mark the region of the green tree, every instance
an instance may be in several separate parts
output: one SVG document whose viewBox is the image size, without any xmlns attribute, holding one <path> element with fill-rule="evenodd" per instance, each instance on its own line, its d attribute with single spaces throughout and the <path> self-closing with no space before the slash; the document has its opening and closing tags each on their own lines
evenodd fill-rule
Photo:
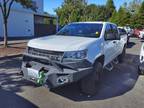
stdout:
<svg viewBox="0 0 144 108">
<path fill-rule="evenodd" d="M 115 11 L 114 11 L 111 18 L 110 19 L 111 22 L 115 23 L 120 26 L 127 26 L 125 25 L 130 24 L 131 15 L 128 10 L 124 7 L 121 6 L 118 11 L 119 12 Z"/>
<path fill-rule="evenodd" d="M 85 11 L 83 18 L 84 21 L 91 21 L 96 20 L 97 12 L 97 6 L 94 4 L 89 4 L 91 5 L 87 5 Z"/>
<path fill-rule="evenodd" d="M 132 16 L 130 20 L 131 24 L 134 28 L 139 28 L 140 29 L 144 28 L 144 2 L 142 2 L 140 6 L 139 10 L 136 10 L 138 11 L 134 14 Z"/>
<path fill-rule="evenodd" d="M 113 0 L 107 0 L 106 7 L 107 16 L 106 14 L 107 18 L 108 20 L 112 15 L 115 10 L 116 12 L 115 6 Z"/>
<path fill-rule="evenodd" d="M 138 15 L 138 19 L 139 27 L 137 28 L 144 28 L 144 1 L 143 1 L 139 10 Z"/>
<path fill-rule="evenodd" d="M 3 18 L 3 23 L 4 37 L 4 47 L 7 47 L 7 43 L 8 31 L 7 25 L 8 23 L 8 19 L 10 14 L 11 8 L 14 2 L 18 2 L 19 3 L 25 8 L 29 8 L 35 11 L 36 11 L 36 7 L 33 3 L 32 0 L 1 0 L 0 3 L 0 8 Z"/>
<path fill-rule="evenodd" d="M 83 17 L 85 14 L 86 3 L 85 0 L 64 0 L 64 1 L 61 7 L 60 7 L 55 10 L 57 14 L 59 17 L 59 23 L 60 25 L 64 25 L 71 22 L 74 22 L 83 20 Z"/>
<path fill-rule="evenodd" d="M 132 0 L 129 4 L 127 8 L 129 11 L 129 12 L 133 14 L 133 15 L 138 13 L 140 7 L 142 2 L 142 0 Z"/>
<path fill-rule="evenodd" d="M 130 18 L 131 16 L 129 12 L 128 12 L 126 8 L 122 7 L 121 6 L 118 12 L 118 17 L 117 15 L 118 20 L 117 20 L 119 25 L 122 26 L 127 26 L 125 25 L 130 24 Z"/>
<path fill-rule="evenodd" d="M 108 21 L 109 17 L 108 19 L 107 12 L 107 10 L 105 6 L 103 5 L 99 6 L 98 7 L 98 13 L 97 20 L 100 21 Z"/>
<path fill-rule="evenodd" d="M 111 18 L 108 20 L 111 22 L 118 24 L 118 20 L 119 20 L 118 16 L 118 12 L 116 11 L 114 11 Z"/>
<path fill-rule="evenodd" d="M 105 6 L 101 5 L 102 6 L 98 6 L 94 4 L 91 4 L 87 6 L 86 7 L 85 13 L 86 15 L 84 18 L 86 19 L 83 21 L 106 21 L 106 10 Z"/>
</svg>

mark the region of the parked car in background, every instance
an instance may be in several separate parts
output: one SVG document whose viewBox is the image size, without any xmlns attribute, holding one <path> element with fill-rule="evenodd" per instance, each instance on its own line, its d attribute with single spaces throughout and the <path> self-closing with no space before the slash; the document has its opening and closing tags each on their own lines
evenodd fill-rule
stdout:
<svg viewBox="0 0 144 108">
<path fill-rule="evenodd" d="M 140 32 L 142 30 L 138 29 L 134 29 L 134 36 L 138 38 L 139 38 Z"/>
<path fill-rule="evenodd" d="M 34 39 L 28 42 L 27 52 L 24 54 L 22 66 L 22 70 L 25 79 L 30 80 L 41 85 L 47 85 L 48 88 L 54 88 L 58 87 L 75 82 L 80 82 L 80 86 L 83 93 L 94 95 L 98 90 L 102 72 L 105 67 L 116 59 L 120 62 L 123 62 L 126 50 L 126 44 L 125 40 L 119 34 L 117 26 L 115 24 L 107 22 L 78 22 L 72 23 L 67 25 L 59 31 L 56 35 Z"/>
<path fill-rule="evenodd" d="M 125 29 L 128 35 L 129 36 L 133 36 L 134 33 L 133 28 L 132 30 L 130 26 L 124 26 L 123 28 Z"/>
<path fill-rule="evenodd" d="M 139 74 L 144 75 L 144 42 L 141 47 L 140 56 L 140 61 L 139 70 Z"/>
<path fill-rule="evenodd" d="M 119 33 L 122 39 L 123 37 L 126 42 L 128 45 L 130 37 L 128 35 L 126 31 L 123 27 L 118 27 L 118 29 Z"/>
</svg>

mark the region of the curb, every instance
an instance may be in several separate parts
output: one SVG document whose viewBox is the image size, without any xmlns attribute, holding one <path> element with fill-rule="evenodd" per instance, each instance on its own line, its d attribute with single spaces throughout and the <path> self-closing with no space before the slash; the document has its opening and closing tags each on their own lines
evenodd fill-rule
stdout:
<svg viewBox="0 0 144 108">
<path fill-rule="evenodd" d="M 20 57 L 24 54 L 19 53 L 21 54 L 15 54 L 4 56 L 0 56 L 0 60 L 7 59 L 9 59 L 17 57 Z"/>
</svg>

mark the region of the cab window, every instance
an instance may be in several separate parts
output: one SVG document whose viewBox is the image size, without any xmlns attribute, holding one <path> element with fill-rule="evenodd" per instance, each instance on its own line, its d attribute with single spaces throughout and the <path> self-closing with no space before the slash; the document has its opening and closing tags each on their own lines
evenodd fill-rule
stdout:
<svg viewBox="0 0 144 108">
<path fill-rule="evenodd" d="M 112 29 L 111 25 L 109 23 L 106 27 L 105 34 L 105 39 L 108 40 L 115 40 L 116 38 Z"/>
<path fill-rule="evenodd" d="M 113 33 L 113 34 L 116 38 L 116 40 L 120 39 L 120 34 L 119 36 L 118 30 L 116 25 L 113 25 L 111 24 L 112 29 Z"/>
</svg>

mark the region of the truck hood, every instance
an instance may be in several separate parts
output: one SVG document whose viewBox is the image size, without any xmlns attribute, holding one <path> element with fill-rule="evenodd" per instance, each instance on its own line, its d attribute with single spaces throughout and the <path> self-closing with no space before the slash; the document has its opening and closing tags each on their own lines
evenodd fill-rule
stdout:
<svg viewBox="0 0 144 108">
<path fill-rule="evenodd" d="M 88 45 L 89 45 L 97 40 L 97 38 L 88 38 L 84 37 L 68 36 L 60 36 L 52 35 L 54 36 L 50 36 L 34 39 L 29 41 L 28 43 L 28 47 L 36 48 L 41 49 L 55 51 L 73 51 L 86 49 Z"/>
</svg>

